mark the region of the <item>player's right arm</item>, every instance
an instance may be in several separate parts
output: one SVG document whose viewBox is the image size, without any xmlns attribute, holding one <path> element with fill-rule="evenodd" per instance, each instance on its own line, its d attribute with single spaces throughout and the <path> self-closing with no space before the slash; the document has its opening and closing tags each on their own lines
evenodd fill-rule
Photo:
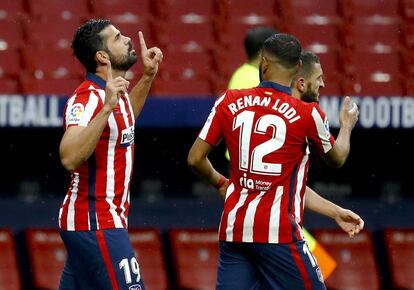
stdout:
<svg viewBox="0 0 414 290">
<path fill-rule="evenodd" d="M 92 154 L 107 123 L 110 114 L 117 104 L 120 96 L 123 92 L 126 92 L 129 82 L 120 77 L 112 79 L 111 65 L 108 61 L 108 77 L 105 90 L 105 102 L 101 109 L 91 121 L 85 126 L 72 126 L 67 128 L 62 138 L 59 149 L 61 162 L 65 169 L 69 171 L 73 171 L 86 161 Z"/>
</svg>

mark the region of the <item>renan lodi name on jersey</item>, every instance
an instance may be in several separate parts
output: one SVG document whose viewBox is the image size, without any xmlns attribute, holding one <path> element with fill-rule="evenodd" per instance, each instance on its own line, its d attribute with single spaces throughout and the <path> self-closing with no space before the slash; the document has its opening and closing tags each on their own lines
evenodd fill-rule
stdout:
<svg viewBox="0 0 414 290">
<path fill-rule="evenodd" d="M 238 99 L 234 102 L 228 105 L 230 112 L 234 115 L 240 110 L 248 107 L 255 106 L 262 106 L 269 107 L 271 102 L 272 98 L 268 97 L 264 97 L 256 96 L 248 95 L 250 96 L 244 96 Z M 280 99 L 277 99 L 271 108 L 283 116 L 287 119 L 290 124 L 300 119 L 300 115 L 298 115 L 295 109 L 291 107 L 289 103 L 283 102 L 282 104 Z"/>
</svg>

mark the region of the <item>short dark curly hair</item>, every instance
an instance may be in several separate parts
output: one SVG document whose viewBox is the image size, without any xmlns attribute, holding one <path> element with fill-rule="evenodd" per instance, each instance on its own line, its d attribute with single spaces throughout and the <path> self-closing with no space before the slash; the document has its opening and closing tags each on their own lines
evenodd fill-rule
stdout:
<svg viewBox="0 0 414 290">
<path fill-rule="evenodd" d="M 271 35 L 264 43 L 263 48 L 263 53 L 266 53 L 277 58 L 280 64 L 284 66 L 285 68 L 290 69 L 296 66 L 300 61 L 302 49 L 299 40 L 294 36 L 289 34 L 281 33 Z"/>
<path fill-rule="evenodd" d="M 97 68 L 97 64 L 95 60 L 95 55 L 97 51 L 102 50 L 107 50 L 106 44 L 100 34 L 100 32 L 110 25 L 112 25 L 111 21 L 106 19 L 91 19 L 78 28 L 75 33 L 73 38 L 71 48 L 72 46 L 73 53 L 86 69 L 88 72 L 95 73 Z"/>
</svg>

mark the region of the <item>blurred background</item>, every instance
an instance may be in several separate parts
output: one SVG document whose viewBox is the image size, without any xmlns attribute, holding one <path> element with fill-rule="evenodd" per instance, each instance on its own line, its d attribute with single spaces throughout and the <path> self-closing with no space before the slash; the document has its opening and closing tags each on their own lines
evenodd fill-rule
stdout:
<svg viewBox="0 0 414 290">
<path fill-rule="evenodd" d="M 343 237 L 332 220 L 306 212 L 305 225 L 336 260 L 339 266 L 327 281 L 328 289 L 414 289 L 414 202 L 412 181 L 414 158 L 414 0 L 95 0 L 0 0 L 0 181 L 0 241 L 0 256 L 7 264 L 0 265 L 0 289 L 55 289 L 65 257 L 60 239 L 56 234 L 58 209 L 69 185 L 69 175 L 60 164 L 58 149 L 62 133 L 62 115 L 64 103 L 84 77 L 84 70 L 72 55 L 70 45 L 75 29 L 89 18 L 108 18 L 123 34 L 131 37 L 138 52 L 138 31 L 143 31 L 148 46 L 158 46 L 163 50 L 164 59 L 136 128 L 135 168 L 131 190 L 131 210 L 130 215 L 131 239 L 139 246 L 146 245 L 152 261 L 140 261 L 144 277 L 148 277 L 149 289 L 214 289 L 217 229 L 223 204 L 214 189 L 200 182 L 189 170 L 186 164 L 186 157 L 217 96 L 224 91 L 234 70 L 246 61 L 243 43 L 247 29 L 258 26 L 267 26 L 296 35 L 305 49 L 318 53 L 323 68 L 326 87 L 321 90 L 321 106 L 330 120 L 333 136 L 338 132 L 338 113 L 343 95 L 350 95 L 360 108 L 360 120 L 353 132 L 351 153 L 345 166 L 337 170 L 330 169 L 316 156 L 312 157 L 307 184 L 325 197 L 360 214 L 366 222 L 366 232 L 353 241 Z M 211 155 L 212 162 L 224 173 L 228 172 L 228 161 L 224 158 L 225 144 L 221 144 Z M 127 74 L 128 80 L 138 81 L 143 66 L 138 63 Z M 203 274 L 196 273 L 195 268 L 177 257 L 189 257 L 198 264 Z M 180 243 L 184 243 L 184 253 L 179 254 Z"/>
</svg>

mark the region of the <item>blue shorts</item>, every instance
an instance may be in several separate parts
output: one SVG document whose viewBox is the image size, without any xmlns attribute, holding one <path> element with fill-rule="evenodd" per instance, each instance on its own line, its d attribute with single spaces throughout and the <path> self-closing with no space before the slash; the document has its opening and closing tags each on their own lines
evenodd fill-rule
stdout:
<svg viewBox="0 0 414 290">
<path fill-rule="evenodd" d="M 106 230 L 88 231 L 59 231 L 68 253 L 67 260 L 61 277 L 59 290 L 93 290 L 97 289 L 108 290 L 145 290 L 144 284 L 140 274 L 139 266 L 129 239 L 128 234 L 126 229 L 104 229 Z"/>
<path fill-rule="evenodd" d="M 304 289 L 321 290 L 326 290 L 323 278 L 315 259 L 310 252 L 308 247 L 305 241 L 298 241 L 293 243 L 285 244 L 233 243 L 235 242 L 220 242 L 220 249 L 218 266 L 217 285 L 216 290 L 286 290 L 291 289 L 300 290 Z"/>
</svg>

